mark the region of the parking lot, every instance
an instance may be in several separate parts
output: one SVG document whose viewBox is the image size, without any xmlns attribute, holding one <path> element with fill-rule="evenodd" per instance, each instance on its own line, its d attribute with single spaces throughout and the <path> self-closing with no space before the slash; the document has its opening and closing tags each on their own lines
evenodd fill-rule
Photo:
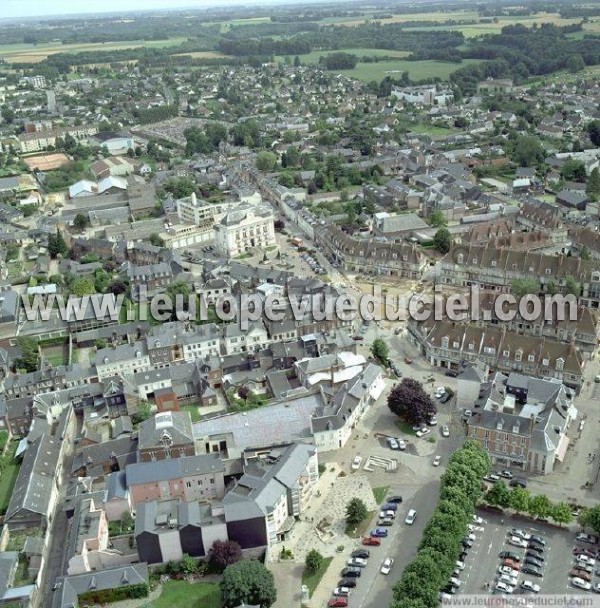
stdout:
<svg viewBox="0 0 600 608">
<path fill-rule="evenodd" d="M 523 593 L 521 585 L 525 579 L 540 586 L 540 594 L 579 594 L 587 591 L 574 588 L 569 580 L 569 573 L 574 562 L 573 546 L 585 547 L 585 544 L 575 543 L 575 533 L 541 523 L 535 523 L 520 517 L 505 516 L 493 511 L 481 510 L 476 513 L 483 519 L 482 530 L 474 530 L 475 540 L 464 561 L 465 567 L 459 578 L 461 584 L 458 593 L 479 594 L 493 591 L 499 576 L 499 569 L 503 561 L 498 555 L 503 551 L 509 551 L 519 556 L 522 566 L 526 549 L 513 546 L 507 543 L 510 536 L 509 532 L 515 527 L 526 533 L 536 535 L 545 539 L 546 545 L 542 555 L 545 560 L 541 578 L 530 574 L 524 574 L 519 571 L 517 575 L 517 585 L 513 593 Z M 600 578 L 593 573 L 592 580 L 594 584 L 600 582 Z"/>
</svg>

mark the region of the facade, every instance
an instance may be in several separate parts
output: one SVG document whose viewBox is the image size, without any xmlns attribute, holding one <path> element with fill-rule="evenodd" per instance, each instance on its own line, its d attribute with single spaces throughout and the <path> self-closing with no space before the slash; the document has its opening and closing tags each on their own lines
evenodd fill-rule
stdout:
<svg viewBox="0 0 600 608">
<path fill-rule="evenodd" d="M 222 203 L 212 204 L 197 198 L 195 192 L 190 196 L 176 201 L 177 216 L 180 222 L 184 223 L 195 224 L 199 226 L 207 225 L 212 228 L 217 218 L 222 217 L 232 205 L 227 203 Z"/>
<path fill-rule="evenodd" d="M 93 125 L 81 125 L 76 127 L 68 127 L 63 129 L 59 129 L 43 131 L 38 131 L 30 133 L 24 133 L 19 136 L 19 143 L 21 152 L 25 153 L 41 151 L 51 146 L 55 146 L 57 137 L 64 138 L 67 134 L 78 140 L 82 140 L 97 133 L 97 126 Z"/>
<path fill-rule="evenodd" d="M 177 499 L 187 502 L 208 502 L 222 499 L 225 493 L 224 478 L 224 472 L 225 468 L 218 454 L 192 456 L 152 462 L 141 462 L 128 465 L 126 471 L 127 483 L 134 507 L 140 502 Z"/>
<path fill-rule="evenodd" d="M 481 385 L 481 396 L 472 406 L 476 414 L 467 420 L 467 436 L 480 442 L 489 454 L 494 465 L 514 467 L 531 473 L 545 475 L 552 472 L 556 462 L 563 462 L 569 443 L 567 429 L 576 412 L 562 383 L 553 379 L 538 379 L 512 373 L 507 376 L 497 372 L 490 381 Z"/>
<path fill-rule="evenodd" d="M 169 411 L 157 414 L 142 423 L 139 428 L 139 462 L 147 462 L 195 455 L 194 439 L 190 414 L 186 412 Z"/>
<path fill-rule="evenodd" d="M 148 370 L 152 367 L 150 361 L 148 351 L 144 342 L 140 341 L 132 344 L 123 344 L 98 350 L 95 356 L 95 360 L 97 375 L 99 380 L 126 373 L 134 373 Z"/>
<path fill-rule="evenodd" d="M 241 204 L 233 210 L 228 212 L 215 227 L 216 233 L 215 239 L 217 250 L 229 258 L 236 257 L 251 250 L 262 250 L 276 245 L 273 215 L 271 209 L 264 205 Z"/>
</svg>

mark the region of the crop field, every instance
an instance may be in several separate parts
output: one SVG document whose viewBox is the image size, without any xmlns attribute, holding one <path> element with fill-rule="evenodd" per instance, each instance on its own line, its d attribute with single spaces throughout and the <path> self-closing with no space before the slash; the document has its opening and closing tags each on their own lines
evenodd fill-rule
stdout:
<svg viewBox="0 0 600 608">
<path fill-rule="evenodd" d="M 469 59 L 465 60 L 461 63 L 454 63 L 430 60 L 416 61 L 408 61 L 400 59 L 396 61 L 381 61 L 377 63 L 360 63 L 352 70 L 343 70 L 343 74 L 368 82 L 375 80 L 381 80 L 387 76 L 398 77 L 403 71 L 408 71 L 411 80 L 416 81 L 437 77 L 443 80 L 447 80 L 450 74 L 458 69 L 467 65 L 480 62 L 480 60 L 474 59 Z"/>
<path fill-rule="evenodd" d="M 303 64 L 314 64 L 318 63 L 320 57 L 339 52 L 343 52 L 355 55 L 359 58 L 365 56 L 374 57 L 372 56 L 385 57 L 396 57 L 400 59 L 407 57 L 411 53 L 407 51 L 362 48 L 353 48 L 351 49 L 342 49 L 334 51 L 314 51 L 308 54 L 300 55 L 300 59 Z M 277 57 L 277 59 L 282 59 L 282 57 Z M 370 65 L 378 65 L 376 64 L 367 64 Z"/>
<path fill-rule="evenodd" d="M 179 53 L 175 55 L 175 57 L 184 56 L 188 56 L 193 58 L 197 58 L 214 59 L 227 57 L 229 56 L 217 51 L 195 51 L 193 52 L 183 53 Z"/>
<path fill-rule="evenodd" d="M 271 23 L 271 19 L 268 17 L 253 17 L 255 18 L 234 19 L 222 22 L 221 25 L 221 33 L 227 32 L 233 28 L 249 25 L 255 25 L 263 23 Z"/>
<path fill-rule="evenodd" d="M 63 53 L 75 53 L 98 50 L 103 51 L 109 51 L 143 47 L 156 48 L 179 45 L 187 39 L 180 37 L 163 40 L 157 40 L 147 41 L 143 40 L 96 43 L 63 44 L 59 42 L 35 45 L 31 44 L 16 44 L 0 45 L 0 58 L 9 63 L 39 63 L 52 54 Z"/>
</svg>

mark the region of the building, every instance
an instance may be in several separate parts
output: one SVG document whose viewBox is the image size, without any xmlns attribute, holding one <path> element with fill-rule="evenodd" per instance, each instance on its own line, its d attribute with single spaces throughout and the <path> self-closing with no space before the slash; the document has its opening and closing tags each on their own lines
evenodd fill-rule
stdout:
<svg viewBox="0 0 600 608">
<path fill-rule="evenodd" d="M 224 476 L 225 468 L 218 454 L 210 454 L 185 457 L 149 462 L 141 462 L 128 465 L 126 469 L 127 484 L 134 506 L 141 502 L 179 499 L 186 502 L 209 502 L 222 499 L 225 493 Z"/>
<path fill-rule="evenodd" d="M 393 87 L 391 91 L 391 96 L 395 97 L 400 100 L 410 103 L 428 106 L 436 105 L 437 106 L 445 106 L 451 104 L 454 100 L 454 92 L 450 89 L 442 89 L 438 90 L 436 86 L 428 85 L 422 86 L 400 87 Z"/>
<path fill-rule="evenodd" d="M 242 254 L 256 249 L 263 250 L 276 246 L 273 214 L 270 208 L 264 205 L 241 204 L 234 209 L 228 212 L 215 227 L 216 234 L 215 239 L 217 250 L 229 258 L 236 257 Z"/>
<path fill-rule="evenodd" d="M 513 81 L 510 79 L 496 79 L 488 78 L 488 79 L 477 84 L 477 92 L 480 93 L 484 92 L 485 93 L 495 94 L 496 93 L 508 93 L 512 92 L 513 88 Z"/>
<path fill-rule="evenodd" d="M 90 171 L 94 177 L 94 178 L 99 180 L 111 176 L 126 176 L 132 174 L 135 169 L 135 165 L 125 158 L 119 157 L 109 157 L 104 159 L 96 161 L 90 166 Z"/>
<path fill-rule="evenodd" d="M 81 125 L 78 126 L 19 134 L 18 138 L 20 149 L 22 153 L 35 152 L 43 150 L 51 146 L 55 146 L 57 137 L 64 138 L 67 134 L 80 142 L 97 133 L 97 126 L 93 125 Z"/>
<path fill-rule="evenodd" d="M 569 443 L 567 429 L 577 412 L 573 406 L 566 388 L 561 382 L 554 379 L 538 379 L 511 372 L 508 376 L 496 372 L 489 382 L 484 382 L 480 388 L 480 397 L 471 406 L 475 414 L 467 420 L 467 436 L 480 442 L 490 456 L 493 465 L 544 475 L 551 473 L 556 462 L 563 462 Z"/>
<path fill-rule="evenodd" d="M 180 222 L 185 223 L 195 224 L 199 226 L 207 225 L 212 228 L 217 218 L 221 217 L 233 206 L 228 203 L 217 203 L 213 204 L 197 198 L 194 192 L 190 197 L 176 200 L 176 205 L 177 215 Z"/>
<path fill-rule="evenodd" d="M 150 359 L 146 345 L 142 340 L 131 344 L 122 344 L 109 347 L 98 350 L 94 356 L 97 375 L 100 381 L 113 376 L 129 373 L 134 373 L 151 369 Z"/>
<path fill-rule="evenodd" d="M 195 446 L 190 413 L 178 411 L 168 411 L 157 414 L 140 424 L 139 431 L 139 462 L 147 462 L 195 455 Z"/>
</svg>

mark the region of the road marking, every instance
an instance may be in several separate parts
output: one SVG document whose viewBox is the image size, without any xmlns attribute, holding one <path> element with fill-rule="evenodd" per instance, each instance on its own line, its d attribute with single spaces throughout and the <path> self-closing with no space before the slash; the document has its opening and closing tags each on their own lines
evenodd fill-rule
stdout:
<svg viewBox="0 0 600 608">
<path fill-rule="evenodd" d="M 492 546 L 493 546 L 493 542 L 490 542 L 488 549 L 488 554 L 492 553 L 491 552 Z"/>
</svg>

